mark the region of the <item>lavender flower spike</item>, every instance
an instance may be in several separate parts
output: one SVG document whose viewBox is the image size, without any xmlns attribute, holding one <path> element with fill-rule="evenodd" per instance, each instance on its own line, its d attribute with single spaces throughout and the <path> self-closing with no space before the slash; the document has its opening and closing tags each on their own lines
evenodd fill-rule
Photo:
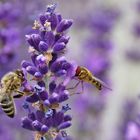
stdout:
<svg viewBox="0 0 140 140">
<path fill-rule="evenodd" d="M 22 127 L 29 130 L 36 131 L 35 140 L 39 140 L 45 138 L 50 140 L 52 139 L 56 139 L 60 138 L 65 139 L 63 135 L 60 135 L 63 131 L 71 126 L 72 116 L 64 114 L 71 109 L 68 105 L 64 106 L 60 110 L 61 103 L 66 101 L 70 98 L 70 94 L 66 83 L 70 82 L 75 73 L 75 68 L 73 63 L 67 61 L 65 57 L 61 55 L 66 51 L 68 41 L 69 41 L 70 37 L 66 35 L 65 31 L 70 28 L 72 24 L 72 20 L 66 19 L 62 19 L 61 15 L 55 12 L 55 5 L 46 6 L 48 7 L 45 13 L 40 15 L 39 20 L 35 21 L 33 29 L 37 30 L 35 34 L 26 35 L 26 39 L 29 44 L 29 53 L 31 56 L 32 63 L 25 60 L 21 63 L 22 68 L 26 76 L 25 84 L 23 86 L 24 92 L 28 93 L 25 100 L 29 104 L 28 107 L 29 109 L 30 104 L 34 107 L 34 111 L 29 110 L 28 116 L 24 117 L 22 120 Z"/>
</svg>

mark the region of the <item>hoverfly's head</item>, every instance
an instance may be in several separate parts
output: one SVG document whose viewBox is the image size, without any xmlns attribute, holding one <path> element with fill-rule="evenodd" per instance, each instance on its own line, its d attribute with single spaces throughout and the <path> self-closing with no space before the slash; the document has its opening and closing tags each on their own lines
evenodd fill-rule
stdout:
<svg viewBox="0 0 140 140">
<path fill-rule="evenodd" d="M 22 81 L 24 81 L 25 77 L 24 79 L 24 74 L 22 70 L 21 69 L 17 69 L 15 72 Z"/>
<path fill-rule="evenodd" d="M 76 69 L 75 76 L 79 76 L 79 75 L 81 71 L 81 67 L 79 65 Z"/>
</svg>

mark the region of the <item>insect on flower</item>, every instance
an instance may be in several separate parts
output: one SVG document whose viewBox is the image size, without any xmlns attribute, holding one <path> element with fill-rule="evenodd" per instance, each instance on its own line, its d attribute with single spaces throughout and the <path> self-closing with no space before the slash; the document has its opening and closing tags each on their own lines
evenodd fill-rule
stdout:
<svg viewBox="0 0 140 140">
<path fill-rule="evenodd" d="M 24 94 L 23 92 L 19 91 L 20 86 L 21 88 L 22 83 L 24 80 L 24 75 L 22 71 L 23 70 L 17 70 L 13 72 L 10 72 L 4 75 L 1 80 L 0 93 L 0 104 L 2 108 L 2 109 L 7 115 L 8 116 L 12 118 L 14 117 L 16 111 L 14 103 L 13 98 L 19 98 L 23 96 Z M 17 94 L 13 96 L 13 93 L 19 93 Z"/>
<path fill-rule="evenodd" d="M 75 78 L 76 78 L 80 81 L 72 88 L 68 88 L 71 89 L 73 89 L 77 87 L 79 84 L 80 82 L 82 85 L 82 92 L 83 90 L 83 82 L 86 82 L 91 84 L 95 86 L 98 90 L 102 90 L 103 88 L 103 87 L 107 89 L 112 90 L 112 89 L 108 87 L 105 83 L 93 75 L 87 68 L 80 66 L 79 65 L 76 69 Z"/>
</svg>

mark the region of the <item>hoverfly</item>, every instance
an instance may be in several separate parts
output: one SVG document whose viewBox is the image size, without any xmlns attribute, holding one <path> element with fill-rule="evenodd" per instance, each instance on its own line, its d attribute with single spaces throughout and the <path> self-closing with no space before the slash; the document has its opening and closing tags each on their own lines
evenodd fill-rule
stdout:
<svg viewBox="0 0 140 140">
<path fill-rule="evenodd" d="M 67 90 L 76 88 L 79 84 L 80 82 L 82 85 L 82 92 L 83 90 L 83 82 L 86 82 L 91 84 L 97 88 L 98 90 L 102 90 L 103 88 L 103 87 L 107 89 L 112 90 L 112 89 L 108 87 L 105 83 L 93 75 L 87 68 L 80 66 L 79 65 L 76 69 L 75 76 L 73 77 L 79 80 L 79 81 L 74 87 L 70 88 L 67 88 L 69 89 Z"/>
<path fill-rule="evenodd" d="M 15 106 L 13 99 L 14 98 L 19 98 L 25 94 L 18 89 L 21 87 L 22 83 L 24 80 L 24 76 L 23 71 L 18 69 L 19 70 L 13 71 L 15 72 L 10 72 L 4 75 L 1 80 L 0 93 L 0 104 L 2 108 L 2 109 L 7 115 L 8 116 L 12 118 L 14 117 L 16 111 Z M 19 94 L 14 95 L 12 94 L 17 93 Z"/>
</svg>

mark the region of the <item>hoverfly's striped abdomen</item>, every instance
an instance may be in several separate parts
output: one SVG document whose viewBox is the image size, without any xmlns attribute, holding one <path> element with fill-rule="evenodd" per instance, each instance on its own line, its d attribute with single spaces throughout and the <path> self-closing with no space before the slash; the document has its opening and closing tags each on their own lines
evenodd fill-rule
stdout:
<svg viewBox="0 0 140 140">
<path fill-rule="evenodd" d="M 93 78 L 92 79 L 91 84 L 95 85 L 95 86 L 98 90 L 102 90 L 102 84 Z"/>
</svg>

